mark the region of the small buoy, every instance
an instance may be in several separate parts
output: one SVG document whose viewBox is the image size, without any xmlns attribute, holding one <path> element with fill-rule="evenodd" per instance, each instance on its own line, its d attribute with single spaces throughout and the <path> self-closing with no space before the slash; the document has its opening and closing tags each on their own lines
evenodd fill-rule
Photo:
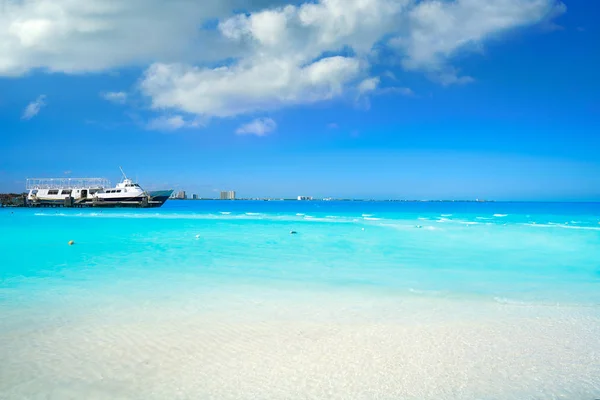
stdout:
<svg viewBox="0 0 600 400">
<path fill-rule="evenodd" d="M 68 245 L 73 245 L 76 243 L 72 240 L 71 239 L 68 243 Z"/>
<path fill-rule="evenodd" d="M 291 232 L 290 230 L 290 234 L 297 234 L 297 232 L 292 230 Z"/>
<path fill-rule="evenodd" d="M 200 239 L 200 235 L 198 234 L 194 237 L 198 239 L 199 237 Z"/>
<path fill-rule="evenodd" d="M 364 229 L 366 228 L 362 228 L 362 231 L 366 230 Z"/>
<path fill-rule="evenodd" d="M 422 228 L 422 226 L 421 225 L 417 225 L 414 227 L 418 228 Z"/>
</svg>

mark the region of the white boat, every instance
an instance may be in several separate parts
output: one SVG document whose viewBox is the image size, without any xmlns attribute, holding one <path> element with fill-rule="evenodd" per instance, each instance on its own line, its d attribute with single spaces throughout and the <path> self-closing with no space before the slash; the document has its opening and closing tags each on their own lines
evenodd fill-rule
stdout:
<svg viewBox="0 0 600 400">
<path fill-rule="evenodd" d="M 104 178 L 27 178 L 28 202 L 31 206 L 57 206 L 61 205 L 70 206 L 120 207 L 161 207 L 174 190 L 145 191 L 139 184 L 134 182 L 126 176 L 121 169 L 123 180 L 114 187 L 111 187 L 110 182 Z"/>
</svg>

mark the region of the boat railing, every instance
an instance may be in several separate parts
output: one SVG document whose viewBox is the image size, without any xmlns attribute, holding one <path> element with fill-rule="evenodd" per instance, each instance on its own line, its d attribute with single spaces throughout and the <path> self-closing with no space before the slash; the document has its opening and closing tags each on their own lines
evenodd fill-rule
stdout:
<svg viewBox="0 0 600 400">
<path fill-rule="evenodd" d="M 75 189 L 98 188 L 102 188 L 111 187 L 110 181 L 105 178 L 28 178 L 26 181 L 26 190 L 45 189 Z"/>
</svg>

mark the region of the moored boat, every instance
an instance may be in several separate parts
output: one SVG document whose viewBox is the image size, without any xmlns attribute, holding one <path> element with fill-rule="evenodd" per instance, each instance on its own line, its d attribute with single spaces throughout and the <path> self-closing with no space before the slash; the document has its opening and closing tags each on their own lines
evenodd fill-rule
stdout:
<svg viewBox="0 0 600 400">
<path fill-rule="evenodd" d="M 43 206 L 94 207 L 159 207 L 163 205 L 174 190 L 146 191 L 137 183 L 130 179 L 123 173 L 123 180 L 112 188 L 110 182 L 104 178 L 28 178 L 26 187 L 28 191 L 27 201 L 29 206 Z"/>
</svg>

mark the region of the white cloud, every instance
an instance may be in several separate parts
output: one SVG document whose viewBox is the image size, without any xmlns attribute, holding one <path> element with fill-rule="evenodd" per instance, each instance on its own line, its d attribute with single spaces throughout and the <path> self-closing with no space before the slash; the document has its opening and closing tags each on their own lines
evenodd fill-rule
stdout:
<svg viewBox="0 0 600 400">
<path fill-rule="evenodd" d="M 222 117 L 269 110 L 291 105 L 312 103 L 339 97 L 352 90 L 361 94 L 376 90 L 380 82 L 378 78 L 367 78 L 373 59 L 371 55 L 373 47 L 386 36 L 395 36 L 391 43 L 401 56 L 404 69 L 421 70 L 444 85 L 473 82 L 473 78 L 462 76 L 449 64 L 449 59 L 460 49 L 478 48 L 485 39 L 509 29 L 538 22 L 562 10 L 565 6 L 553 0 L 457 0 L 452 2 L 396 0 L 321 0 L 320 2 L 270 9 L 248 14 L 241 14 L 220 22 L 219 30 L 223 37 L 239 46 L 241 54 L 234 62 L 212 69 L 179 64 L 156 63 L 147 70 L 141 85 L 142 92 L 151 98 L 152 108 L 180 110 L 193 114 Z M 334 54 L 343 49 L 352 49 L 343 56 Z M 412 94 L 405 90 L 402 94 Z"/>
<path fill-rule="evenodd" d="M 351 93 L 377 92 L 382 84 L 377 78 L 370 78 L 370 70 L 378 61 L 376 48 L 386 46 L 395 53 L 400 69 L 423 72 L 432 79 L 446 85 L 472 82 L 473 78 L 462 75 L 452 59 L 460 52 L 481 51 L 486 41 L 518 28 L 548 21 L 566 9 L 558 0 L 309 0 L 288 5 L 286 0 L 135 0 L 112 2 L 101 0 L 38 0 L 16 1 L 0 0 L 0 75 L 19 75 L 34 69 L 71 73 L 102 71 L 132 65 L 146 67 L 139 87 L 155 110 L 167 110 L 169 115 L 190 114 L 205 117 L 225 117 L 329 100 Z M 399 69 L 381 75 L 401 82 Z M 211 24 L 212 28 L 202 29 L 205 24 Z"/>
<path fill-rule="evenodd" d="M 373 91 L 377 88 L 380 82 L 380 78 L 376 77 L 372 77 L 374 78 L 368 78 L 364 80 L 358 84 L 358 90 L 360 94 L 362 94 Z"/>
<path fill-rule="evenodd" d="M 385 71 L 382 75 L 383 76 L 394 81 L 397 81 L 398 79 L 395 74 L 391 71 L 387 70 L 389 71 Z"/>
<path fill-rule="evenodd" d="M 147 70 L 141 85 L 142 92 L 151 98 L 153 109 L 176 109 L 195 114 L 222 117 L 275 109 L 291 105 L 315 103 L 341 96 L 348 90 L 356 87 L 367 72 L 369 66 L 368 53 L 386 30 L 393 28 L 393 16 L 408 4 L 410 0 L 365 0 L 350 2 L 343 0 L 325 0 L 320 3 L 306 3 L 298 7 L 290 5 L 249 14 L 242 14 L 223 21 L 218 25 L 221 35 L 242 48 L 242 56 L 232 64 L 212 69 L 175 64 L 156 63 Z M 345 47 L 352 47 L 354 55 L 334 55 Z M 369 89 L 376 81 L 365 80 L 359 90 Z"/>
<path fill-rule="evenodd" d="M 429 72 L 443 84 L 468 83 L 473 79 L 469 77 L 458 77 L 457 71 L 448 65 L 448 61 L 458 50 L 481 50 L 484 41 L 497 36 L 508 30 L 541 22 L 565 11 L 567 7 L 555 0 L 457 0 L 448 2 L 436 1 L 421 1 L 408 14 L 408 31 L 404 34 L 400 34 L 390 42 L 404 55 L 402 65 L 408 70 L 423 70 Z"/>
<path fill-rule="evenodd" d="M 45 105 L 46 107 L 46 100 L 45 102 L 46 96 L 44 95 L 40 95 L 37 99 L 32 102 L 28 104 L 23 113 L 22 118 L 22 119 L 27 120 L 28 120 L 36 116 Z"/>
<path fill-rule="evenodd" d="M 119 104 L 123 104 L 126 103 L 128 95 L 124 92 L 105 92 L 107 93 L 102 93 L 101 96 L 106 100 L 115 103 Z"/>
<path fill-rule="evenodd" d="M 269 118 L 259 118 L 241 126 L 236 130 L 236 134 L 243 135 L 249 134 L 259 136 L 264 136 L 272 132 L 277 128 L 277 124 L 273 119 Z"/>
<path fill-rule="evenodd" d="M 279 59 L 261 58 L 250 63 L 212 69 L 199 68 L 176 64 L 155 64 L 148 69 L 141 84 L 142 92 L 152 99 L 152 107 L 156 109 L 178 109 L 190 113 L 208 116 L 226 117 L 263 110 L 269 110 L 288 105 L 312 103 L 333 98 L 343 93 L 345 86 L 359 76 L 362 70 L 360 61 L 354 58 L 333 56 L 302 66 L 284 58 Z"/>
<path fill-rule="evenodd" d="M 37 68 L 55 72 L 78 73 L 92 71 L 102 71 L 112 68 L 133 65 L 145 66 L 155 61 L 170 62 L 195 62 L 230 57 L 236 53 L 235 46 L 219 37 L 214 30 L 200 29 L 205 22 L 226 17 L 234 10 L 244 9 L 250 12 L 284 3 L 284 0 L 171 0 L 137 0 L 117 1 L 95 0 L 27 0 L 22 1 L 0 0 L 0 75 L 20 75 Z"/>
<path fill-rule="evenodd" d="M 202 126 L 202 122 L 198 118 L 190 120 L 181 115 L 175 115 L 171 116 L 162 116 L 152 119 L 145 127 L 150 130 L 167 131 L 174 131 L 183 128 L 196 128 Z"/>
</svg>

